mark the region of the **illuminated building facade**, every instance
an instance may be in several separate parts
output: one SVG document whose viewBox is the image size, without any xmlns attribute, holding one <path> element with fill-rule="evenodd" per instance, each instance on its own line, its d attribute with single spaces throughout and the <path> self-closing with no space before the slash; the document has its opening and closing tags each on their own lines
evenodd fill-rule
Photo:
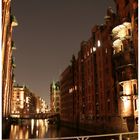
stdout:
<svg viewBox="0 0 140 140">
<path fill-rule="evenodd" d="M 50 86 L 50 102 L 51 112 L 56 113 L 60 113 L 60 82 L 59 81 L 55 82 L 53 81 L 51 85 Z"/>
<path fill-rule="evenodd" d="M 138 13 L 138 2 L 134 0 L 116 0 L 117 10 L 117 14 L 119 18 L 117 20 L 118 24 L 112 29 L 113 43 L 113 58 L 115 69 L 116 91 L 117 91 L 119 107 L 119 114 L 124 121 L 127 125 L 129 131 L 137 130 L 138 126 L 138 97 L 138 79 L 137 75 L 138 71 L 138 64 L 137 66 L 138 58 L 138 30 L 137 26 L 138 22 L 137 23 Z"/>
<path fill-rule="evenodd" d="M 13 58 L 12 52 L 14 49 L 14 42 L 12 40 L 12 33 L 13 27 L 18 25 L 16 20 L 15 17 L 16 16 L 11 15 L 10 6 L 11 8 L 11 1 L 9 0 L 2 0 L 2 114 L 3 118 L 5 118 L 9 117 L 10 113 L 10 103 L 12 91 L 13 82 L 14 78 L 13 70 L 15 67 L 14 60 L 14 56 Z"/>
<path fill-rule="evenodd" d="M 116 4 L 116 11 L 119 18 L 118 19 L 118 25 L 120 25 L 126 22 L 132 23 L 129 25 L 131 26 L 130 29 L 132 35 L 131 36 L 133 41 L 132 42 L 134 49 L 135 56 L 136 62 L 136 69 L 138 69 L 138 0 L 114 0 Z"/>
<path fill-rule="evenodd" d="M 41 113 L 42 100 L 40 97 L 37 97 L 36 100 L 36 111 L 37 115 L 39 113 Z"/>
<path fill-rule="evenodd" d="M 96 132 L 100 130 L 100 133 L 113 132 L 138 131 L 138 83 L 137 79 L 138 67 L 137 63 L 138 61 L 138 13 L 138 5 L 136 0 L 115 0 L 116 4 L 116 12 L 115 14 L 111 8 L 107 8 L 107 13 L 105 17 L 104 16 L 105 23 L 101 25 L 95 25 L 92 30 L 92 34 L 90 38 L 86 41 L 82 41 L 80 49 L 77 59 L 75 59 L 75 66 L 71 65 L 67 67 L 61 75 L 61 82 L 60 86 L 61 94 L 61 119 L 72 124 L 71 122 L 77 123 L 79 128 L 85 129 L 91 131 Z M 72 93 L 73 90 L 75 94 L 67 94 Z M 71 113 L 74 112 L 74 115 Z M 76 87 L 76 89 L 72 87 Z"/>
<path fill-rule="evenodd" d="M 11 104 L 11 117 L 24 118 L 29 118 L 33 117 L 36 112 L 35 113 L 36 109 L 36 98 L 34 94 L 25 86 L 17 86 L 19 85 L 15 86 L 14 85 L 13 89 Z"/>
<path fill-rule="evenodd" d="M 39 113 L 46 113 L 48 108 L 47 107 L 46 103 L 42 98 L 38 96 L 37 98 L 36 96 L 36 111 L 37 115 Z"/>
</svg>

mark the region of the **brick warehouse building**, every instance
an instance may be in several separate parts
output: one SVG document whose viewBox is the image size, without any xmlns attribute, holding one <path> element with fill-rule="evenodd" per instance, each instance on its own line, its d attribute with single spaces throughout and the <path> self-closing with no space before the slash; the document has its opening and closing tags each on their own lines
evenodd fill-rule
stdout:
<svg viewBox="0 0 140 140">
<path fill-rule="evenodd" d="M 112 46 L 114 50 L 113 53 L 113 57 L 115 78 L 116 84 L 115 89 L 116 87 L 116 93 L 118 96 L 119 111 L 119 115 L 123 121 L 123 122 L 127 124 L 128 131 L 132 131 L 137 129 L 138 125 L 138 106 L 137 108 L 138 102 L 138 79 L 137 75 L 138 71 L 138 63 L 137 65 L 138 59 L 138 30 L 137 26 L 138 22 L 138 2 L 135 0 L 130 1 L 128 0 L 123 0 L 125 1 L 120 0 L 116 0 L 117 10 L 117 16 L 118 25 L 113 28 L 112 31 L 112 42 L 113 42 Z"/>
<path fill-rule="evenodd" d="M 65 103 L 69 100 L 73 100 L 75 106 L 73 110 L 69 110 L 70 113 L 75 112 L 75 119 L 68 120 L 69 123 L 74 122 L 76 126 L 83 129 L 90 130 L 94 132 L 99 130 L 103 130 L 102 134 L 109 130 L 112 132 L 120 132 L 137 130 L 138 125 L 137 124 L 138 117 L 137 104 L 137 63 L 138 49 L 137 42 L 138 38 L 137 17 L 137 1 L 133 1 L 123 0 L 115 0 L 117 9 L 116 15 L 112 10 L 112 9 L 108 7 L 107 14 L 104 18 L 106 22 L 102 25 L 95 25 L 92 30 L 92 36 L 87 41 L 83 41 L 75 63 L 76 65 L 74 68 L 76 69 L 74 73 L 75 78 L 73 84 L 77 87 L 76 89 L 75 96 L 69 96 L 69 98 L 65 98 Z M 132 27 L 131 32 L 132 36 L 128 39 L 123 39 L 123 44 L 127 41 L 127 46 L 131 46 L 133 51 L 127 51 L 120 54 L 114 54 L 118 44 L 118 40 L 114 46 L 114 41 L 119 38 L 114 35 L 114 29 L 116 34 L 116 27 L 124 23 L 125 22 L 129 22 Z M 131 103 L 129 100 L 129 106 L 132 106 L 125 117 L 123 110 L 124 110 L 124 105 L 121 99 L 126 97 L 131 98 Z M 125 75 L 126 79 L 122 79 L 121 75 L 117 73 L 121 73 L 124 72 L 129 74 Z M 131 83 L 132 89 L 125 93 L 125 91 L 127 91 L 128 84 L 126 83 Z M 127 67 L 121 64 L 119 63 L 123 60 L 128 65 Z M 60 86 L 61 90 L 68 88 L 66 85 L 61 87 Z M 64 105 L 62 99 L 62 108 L 66 108 L 67 105 Z M 121 66 L 119 72 L 115 70 L 119 66 Z M 68 96 L 68 92 L 67 91 L 64 96 Z M 69 78 L 65 74 L 65 79 Z M 125 94 L 123 94 L 120 96 L 120 92 Z M 60 77 L 63 78 L 63 73 Z M 130 80 L 124 82 L 123 80 Z M 129 63 L 133 61 L 133 64 Z M 117 32 L 119 35 L 118 30 L 117 28 Z M 123 71 L 121 70 L 124 66 Z M 74 118 L 74 113 L 72 117 Z M 127 96 L 125 95 L 127 92 Z M 136 75 L 133 74 L 136 73 Z"/>
<path fill-rule="evenodd" d="M 61 120 L 64 124 L 68 125 L 67 124 L 71 126 L 75 127 L 76 121 L 78 119 L 77 116 L 79 114 L 76 114 L 77 106 L 77 102 L 76 97 L 77 87 L 75 81 L 76 83 L 75 76 L 76 78 L 75 71 L 76 73 L 75 69 L 76 70 L 75 66 L 76 66 L 75 62 L 75 58 L 73 55 L 71 62 L 71 64 L 61 73 L 60 82 L 60 95 L 61 105 L 60 110 L 61 108 L 60 114 Z"/>
<path fill-rule="evenodd" d="M 11 15 L 11 1 L 9 0 L 2 0 L 2 117 L 4 118 L 8 118 L 10 115 L 10 109 L 11 103 L 10 103 L 13 86 L 14 74 L 14 67 L 15 69 L 14 59 L 12 51 L 13 51 L 15 47 L 14 46 L 14 42 L 12 40 L 12 35 L 13 27 L 18 25 L 16 20 L 15 16 Z"/>
<path fill-rule="evenodd" d="M 78 56 L 78 65 L 79 83 L 78 87 L 79 91 L 79 103 L 80 123 L 82 128 L 91 129 L 91 127 L 93 131 L 96 125 L 96 130 L 99 126 L 100 129 L 102 126 L 106 126 L 109 122 L 111 117 L 116 115 L 117 111 L 117 104 L 116 95 L 113 94 L 114 90 L 113 85 L 114 87 L 114 79 L 112 69 L 112 47 L 110 34 L 111 30 L 116 23 L 115 22 L 115 15 L 110 7 L 107 11 L 107 15 L 105 18 L 105 24 L 103 25 L 95 25 L 92 30 L 92 35 L 90 39 L 81 43 L 81 49 Z"/>
</svg>

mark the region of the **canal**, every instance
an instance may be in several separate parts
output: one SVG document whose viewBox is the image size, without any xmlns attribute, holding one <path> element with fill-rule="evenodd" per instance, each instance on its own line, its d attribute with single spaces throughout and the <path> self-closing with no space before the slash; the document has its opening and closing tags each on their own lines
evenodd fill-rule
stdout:
<svg viewBox="0 0 140 140">
<path fill-rule="evenodd" d="M 42 120 L 42 119 L 37 120 L 33 119 L 25 119 L 20 122 L 11 124 L 10 125 L 5 123 L 3 123 L 2 132 L 2 138 L 5 139 L 9 139 L 13 140 L 18 139 L 26 139 L 35 138 L 39 139 L 44 138 L 50 138 L 63 137 L 76 136 L 89 135 L 90 133 L 83 131 L 81 131 L 74 129 L 69 128 L 64 126 L 60 126 L 56 124 L 49 124 L 47 119 Z"/>
<path fill-rule="evenodd" d="M 49 124 L 47 119 L 25 119 L 21 121 L 15 122 L 11 124 L 4 122 L 2 122 L 2 139 L 18 140 L 23 139 L 21 140 L 30 139 L 38 139 L 51 138 L 64 137 L 81 136 L 94 135 L 92 132 L 92 134 L 88 132 L 83 131 L 74 129 L 68 127 L 62 126 L 55 124 Z M 137 133 L 134 135 L 129 135 L 131 134 L 125 135 L 124 134 L 124 138 L 121 140 L 138 140 L 138 135 Z M 117 136 L 113 136 L 109 137 L 107 136 L 105 137 L 93 138 L 95 140 L 119 140 L 119 137 Z M 91 138 L 88 140 L 92 140 L 92 138 Z"/>
</svg>

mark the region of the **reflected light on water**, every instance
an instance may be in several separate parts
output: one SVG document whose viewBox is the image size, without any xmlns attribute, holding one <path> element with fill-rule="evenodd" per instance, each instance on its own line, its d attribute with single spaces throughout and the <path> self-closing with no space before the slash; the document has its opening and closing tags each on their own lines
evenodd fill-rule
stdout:
<svg viewBox="0 0 140 140">
<path fill-rule="evenodd" d="M 38 127 L 38 119 L 36 122 L 36 126 Z"/>
<path fill-rule="evenodd" d="M 36 135 L 38 138 L 38 130 L 36 130 Z"/>
<path fill-rule="evenodd" d="M 11 125 L 10 138 L 11 140 L 20 139 L 28 139 L 29 137 L 29 133 L 27 129 L 24 129 L 24 127 L 21 127 L 17 125 Z"/>
<path fill-rule="evenodd" d="M 48 130 L 48 119 L 45 119 L 45 123 L 46 133 Z"/>
<path fill-rule="evenodd" d="M 37 124 L 36 135 L 38 138 L 43 138 L 45 136 L 46 132 L 45 120 L 37 120 Z"/>
<path fill-rule="evenodd" d="M 28 139 L 29 138 L 29 134 L 28 130 L 25 130 L 25 132 L 21 129 L 23 128 L 20 128 L 19 133 L 19 139 Z"/>
<path fill-rule="evenodd" d="M 18 122 L 14 122 L 14 124 L 10 124 L 9 128 L 8 126 L 4 127 L 3 138 L 5 139 L 16 140 L 23 139 L 21 140 L 30 139 L 37 139 L 48 138 L 52 138 L 68 136 L 72 136 L 77 135 L 77 130 L 71 129 L 66 127 L 60 126 L 56 124 L 49 124 L 47 119 L 41 120 L 33 119 L 23 119 Z M 78 131 L 78 135 L 80 134 L 84 135 L 88 135 L 91 133 L 85 133 Z"/>
<path fill-rule="evenodd" d="M 20 139 L 38 138 L 42 138 L 46 137 L 46 134 L 48 134 L 49 125 L 48 124 L 48 119 L 43 119 L 45 120 L 39 119 L 40 120 L 32 119 L 30 120 L 26 119 L 24 120 L 23 120 L 18 124 L 19 123 L 15 124 L 11 124 L 10 133 L 10 137 L 9 137 L 11 140 Z M 55 132 L 53 132 L 55 136 L 56 135 Z"/>
<path fill-rule="evenodd" d="M 34 126 L 34 119 L 31 119 L 31 134 L 33 134 Z"/>
</svg>

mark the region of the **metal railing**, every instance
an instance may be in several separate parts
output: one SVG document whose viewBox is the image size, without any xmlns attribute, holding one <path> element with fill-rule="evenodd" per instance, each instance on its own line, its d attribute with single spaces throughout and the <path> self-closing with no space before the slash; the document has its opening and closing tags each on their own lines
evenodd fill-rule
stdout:
<svg viewBox="0 0 140 140">
<path fill-rule="evenodd" d="M 124 133 L 119 133 L 109 134 L 95 135 L 81 136 L 65 137 L 49 138 L 42 138 L 28 139 L 31 140 L 38 140 L 36 139 L 41 140 L 138 140 L 138 132 L 126 132 Z M 7 139 L 2 139 L 5 140 Z"/>
</svg>

